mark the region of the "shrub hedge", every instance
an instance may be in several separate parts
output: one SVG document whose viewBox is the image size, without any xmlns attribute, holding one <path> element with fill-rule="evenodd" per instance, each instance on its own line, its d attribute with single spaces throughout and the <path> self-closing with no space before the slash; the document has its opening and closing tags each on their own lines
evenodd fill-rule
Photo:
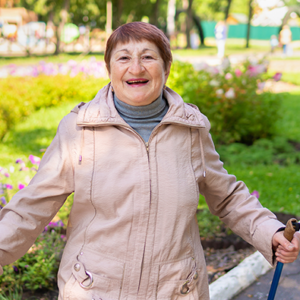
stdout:
<svg viewBox="0 0 300 300">
<path fill-rule="evenodd" d="M 168 82 L 168 85 L 182 96 L 185 102 L 193 103 L 199 107 L 200 111 L 208 117 L 212 126 L 211 131 L 216 143 L 223 144 L 228 144 L 234 142 L 239 142 L 251 144 L 256 140 L 260 138 L 270 138 L 275 132 L 275 121 L 279 118 L 279 114 L 281 99 L 278 94 L 272 94 L 268 92 L 263 92 L 266 68 L 264 64 L 257 64 L 253 65 L 248 61 L 238 67 L 233 67 L 228 64 L 222 68 L 212 67 L 204 64 L 200 71 L 196 71 L 191 64 L 174 61 Z"/>
<path fill-rule="evenodd" d="M 59 105 L 61 102 L 78 100 L 78 102 L 83 101 L 88 101 L 92 99 L 100 88 L 109 82 L 107 79 L 79 76 L 73 77 L 60 75 L 52 76 L 41 75 L 36 77 L 9 77 L 0 80 L 0 88 L 1 92 L 0 103 L 0 139 L 2 139 L 8 130 L 14 126 L 21 119 L 27 116 L 34 111 L 39 109 L 42 107 L 47 107 Z"/>
</svg>

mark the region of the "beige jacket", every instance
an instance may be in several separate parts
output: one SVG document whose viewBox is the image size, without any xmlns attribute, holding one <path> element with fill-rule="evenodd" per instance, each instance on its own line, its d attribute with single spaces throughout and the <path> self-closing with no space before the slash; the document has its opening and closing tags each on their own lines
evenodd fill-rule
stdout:
<svg viewBox="0 0 300 300">
<path fill-rule="evenodd" d="M 212 213 L 218 215 L 228 226 L 263 253 L 271 264 L 273 258 L 271 239 L 276 230 L 282 226 L 271 212 L 261 206 L 257 199 L 251 195 L 243 182 L 237 182 L 235 177 L 225 171 L 209 134 L 209 122 L 195 106 L 184 103 L 179 95 L 168 88 L 164 93 L 169 105 L 169 111 L 152 133 L 148 144 L 119 116 L 114 106 L 111 89 L 109 85 L 99 91 L 95 99 L 88 103 L 79 105 L 61 121 L 56 136 L 44 155 L 38 172 L 26 188 L 18 192 L 0 214 L 0 265 L 9 264 L 23 255 L 62 205 L 69 194 L 74 192 L 74 204 L 71 211 L 67 234 L 68 240 L 57 277 L 60 290 L 59 299 L 143 300 L 148 299 L 209 300 L 208 282 L 204 257 L 195 216 L 200 192 L 204 195 Z"/>
</svg>

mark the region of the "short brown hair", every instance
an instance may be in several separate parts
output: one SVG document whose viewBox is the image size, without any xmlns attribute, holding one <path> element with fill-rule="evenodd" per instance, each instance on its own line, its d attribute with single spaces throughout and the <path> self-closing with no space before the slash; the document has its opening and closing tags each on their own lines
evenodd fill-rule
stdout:
<svg viewBox="0 0 300 300">
<path fill-rule="evenodd" d="M 164 67 L 166 71 L 171 61 L 172 63 L 172 55 L 169 41 L 163 32 L 154 25 L 142 22 L 131 22 L 123 25 L 117 28 L 111 35 L 108 40 L 106 45 L 106 49 L 104 57 L 107 69 L 110 73 L 110 61 L 112 52 L 118 43 L 124 44 L 133 41 L 139 41 L 146 40 L 155 44 L 159 50 L 160 55 L 164 62 Z"/>
</svg>

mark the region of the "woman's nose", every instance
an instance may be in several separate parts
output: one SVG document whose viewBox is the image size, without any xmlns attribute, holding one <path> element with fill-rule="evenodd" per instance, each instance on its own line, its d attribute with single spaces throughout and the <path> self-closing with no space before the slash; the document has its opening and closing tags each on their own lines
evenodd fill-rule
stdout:
<svg viewBox="0 0 300 300">
<path fill-rule="evenodd" d="M 129 69 L 129 72 L 133 74 L 139 74 L 143 72 L 144 71 L 144 67 L 140 59 L 138 58 L 134 58 L 136 59 L 132 59 Z"/>
</svg>

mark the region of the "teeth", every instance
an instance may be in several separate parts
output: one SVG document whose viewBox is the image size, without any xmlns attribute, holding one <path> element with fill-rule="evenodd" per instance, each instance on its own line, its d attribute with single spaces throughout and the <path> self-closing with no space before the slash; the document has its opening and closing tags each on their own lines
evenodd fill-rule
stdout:
<svg viewBox="0 0 300 300">
<path fill-rule="evenodd" d="M 131 84 L 132 83 L 144 83 L 148 81 L 146 80 L 147 81 L 138 80 L 136 81 L 129 81 L 127 82 Z"/>
</svg>

